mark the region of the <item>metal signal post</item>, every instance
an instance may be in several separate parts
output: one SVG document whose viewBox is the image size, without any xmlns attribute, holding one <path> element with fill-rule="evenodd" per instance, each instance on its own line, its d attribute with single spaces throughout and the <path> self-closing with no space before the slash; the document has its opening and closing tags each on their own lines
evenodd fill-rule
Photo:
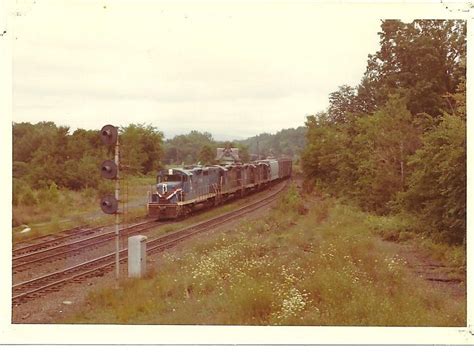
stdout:
<svg viewBox="0 0 474 355">
<path fill-rule="evenodd" d="M 119 272 L 120 267 L 119 256 L 120 243 L 119 245 L 120 235 L 120 219 L 118 210 L 115 214 L 115 245 L 116 249 L 115 256 L 115 266 L 116 270 L 115 274 L 117 281 L 119 278 Z M 120 161 L 119 163 L 120 158 L 119 149 L 120 149 L 119 140 L 117 136 L 115 147 L 115 163 L 117 167 L 117 173 L 115 181 L 115 197 L 116 201 L 120 201 L 119 194 L 120 196 L 120 190 L 119 173 Z"/>
<path fill-rule="evenodd" d="M 108 214 L 115 214 L 115 244 L 116 248 L 115 255 L 116 280 L 119 280 L 120 264 L 119 256 L 120 246 L 119 242 L 120 238 L 120 232 L 119 228 L 120 222 L 120 218 L 118 209 L 118 205 L 120 194 L 119 169 L 120 165 L 120 146 L 119 142 L 118 129 L 111 125 L 106 125 L 101 130 L 101 141 L 107 145 L 115 145 L 115 154 L 114 161 L 106 160 L 101 164 L 101 174 L 103 178 L 115 180 L 115 196 L 108 195 L 102 198 L 101 203 L 102 211 Z"/>
</svg>

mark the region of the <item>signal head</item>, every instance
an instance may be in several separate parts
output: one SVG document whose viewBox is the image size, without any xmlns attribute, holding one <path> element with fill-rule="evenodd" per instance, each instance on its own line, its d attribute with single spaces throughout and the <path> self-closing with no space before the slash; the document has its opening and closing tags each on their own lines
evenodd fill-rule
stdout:
<svg viewBox="0 0 474 355">
<path fill-rule="evenodd" d="M 117 199 L 113 196 L 109 195 L 102 198 L 100 203 L 102 211 L 107 214 L 113 214 L 117 213 L 118 209 L 118 203 Z"/>
<path fill-rule="evenodd" d="M 117 166 L 114 161 L 110 160 L 105 160 L 101 165 L 101 176 L 107 179 L 114 179 L 117 177 L 117 173 L 118 171 Z"/>
<path fill-rule="evenodd" d="M 117 142 L 118 136 L 118 131 L 117 127 L 110 125 L 105 125 L 101 130 L 100 134 L 102 142 L 107 145 L 113 145 Z"/>
</svg>

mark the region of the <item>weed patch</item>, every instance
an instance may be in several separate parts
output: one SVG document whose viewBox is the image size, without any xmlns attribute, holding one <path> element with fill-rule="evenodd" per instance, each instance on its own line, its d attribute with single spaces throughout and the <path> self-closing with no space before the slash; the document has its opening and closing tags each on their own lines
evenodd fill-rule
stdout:
<svg viewBox="0 0 474 355">
<path fill-rule="evenodd" d="M 90 295 L 85 311 L 64 320 L 73 323 L 195 324 L 290 325 L 455 326 L 466 325 L 466 300 L 451 300 L 428 284 L 413 279 L 414 275 L 407 271 L 406 262 L 381 240 L 380 231 L 403 229 L 403 222 L 372 217 L 353 207 L 342 205 L 334 199 L 309 198 L 303 201 L 294 188 L 290 190 L 268 216 L 241 226 L 232 232 L 220 233 L 204 241 L 190 240 L 179 253 L 168 251 L 162 254 L 158 271 L 145 279 L 123 282 L 119 293 L 104 290 Z M 300 214 L 296 208 L 301 202 L 309 207 L 306 214 Z"/>
</svg>

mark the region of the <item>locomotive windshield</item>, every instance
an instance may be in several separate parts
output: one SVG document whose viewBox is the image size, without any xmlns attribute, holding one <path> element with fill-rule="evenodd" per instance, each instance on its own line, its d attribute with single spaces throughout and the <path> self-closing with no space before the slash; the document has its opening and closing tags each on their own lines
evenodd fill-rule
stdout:
<svg viewBox="0 0 474 355">
<path fill-rule="evenodd" d="M 182 176 L 180 175 L 165 175 L 161 176 L 158 176 L 158 183 L 167 182 L 181 182 L 182 180 Z"/>
</svg>

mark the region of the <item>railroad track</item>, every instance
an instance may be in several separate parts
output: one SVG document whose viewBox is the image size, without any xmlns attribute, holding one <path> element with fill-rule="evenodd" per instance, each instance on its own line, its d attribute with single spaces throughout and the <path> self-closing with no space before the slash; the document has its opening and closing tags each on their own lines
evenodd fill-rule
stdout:
<svg viewBox="0 0 474 355">
<path fill-rule="evenodd" d="M 14 258 L 18 256 L 26 254 L 50 247 L 58 245 L 69 239 L 74 239 L 86 235 L 94 233 L 94 231 L 100 230 L 102 227 L 91 228 L 79 227 L 74 227 L 74 228 L 61 231 L 56 233 L 52 233 L 36 238 L 34 243 L 19 247 L 15 248 L 12 253 Z"/>
<path fill-rule="evenodd" d="M 96 247 L 112 240 L 115 236 L 115 231 L 111 231 L 98 234 L 78 240 L 68 241 L 73 237 L 83 237 L 98 231 L 101 228 L 92 228 L 88 230 L 84 230 L 80 233 L 73 235 L 64 236 L 51 241 L 44 242 L 14 250 L 12 261 L 13 274 L 25 271 L 40 264 L 79 254 L 86 248 Z M 122 239 L 131 234 L 147 230 L 163 223 L 152 220 L 146 220 L 146 221 L 134 224 L 120 229 L 120 235 Z"/>
<path fill-rule="evenodd" d="M 57 290 L 65 284 L 72 282 L 80 282 L 86 278 L 103 274 L 109 269 L 113 268 L 115 264 L 115 253 L 108 254 L 71 267 L 16 284 L 12 286 L 12 304 L 19 304 L 38 297 L 44 294 Z M 199 233 L 212 229 L 256 210 L 275 201 L 281 191 L 288 185 L 285 183 L 269 196 L 235 210 L 203 222 L 198 223 L 174 232 L 169 233 L 147 242 L 147 254 L 155 253 L 176 245 L 177 243 Z M 119 251 L 119 257 L 120 263 L 127 262 L 128 250 L 125 248 Z"/>
</svg>

